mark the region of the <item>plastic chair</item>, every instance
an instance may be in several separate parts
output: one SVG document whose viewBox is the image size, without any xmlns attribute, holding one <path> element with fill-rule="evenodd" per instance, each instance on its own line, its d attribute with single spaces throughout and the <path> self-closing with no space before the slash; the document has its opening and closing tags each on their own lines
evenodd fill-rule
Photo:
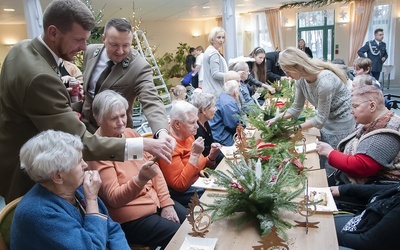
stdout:
<svg viewBox="0 0 400 250">
<path fill-rule="evenodd" d="M 20 197 L 16 199 L 7 204 L 0 212 L 0 250 L 7 250 L 9 249 L 10 239 L 10 235 L 11 225 L 14 214 L 15 209 L 17 205 L 22 198 L 23 197 Z"/>
</svg>

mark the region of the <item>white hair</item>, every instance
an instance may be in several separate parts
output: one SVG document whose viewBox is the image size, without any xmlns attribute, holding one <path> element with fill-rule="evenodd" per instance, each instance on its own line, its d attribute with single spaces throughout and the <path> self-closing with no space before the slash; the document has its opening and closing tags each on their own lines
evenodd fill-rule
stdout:
<svg viewBox="0 0 400 250">
<path fill-rule="evenodd" d="M 239 93 L 239 85 L 238 81 L 234 80 L 230 80 L 226 82 L 225 83 L 223 88 L 225 93 L 226 93 L 233 96 L 235 92 L 236 93 Z"/>
<path fill-rule="evenodd" d="M 174 105 L 172 107 L 169 114 L 170 120 L 171 123 L 177 120 L 177 121 L 186 122 L 189 118 L 189 114 L 195 114 L 197 117 L 198 111 L 198 109 L 190 103 L 187 102 L 182 100 L 178 100 L 180 101 L 176 101 Z"/>
<path fill-rule="evenodd" d="M 51 174 L 55 172 L 68 172 L 80 162 L 83 146 L 80 137 L 61 131 L 48 130 L 40 133 L 26 142 L 21 148 L 20 153 L 21 169 L 25 170 L 32 180 L 36 182 L 51 181 Z"/>
<path fill-rule="evenodd" d="M 116 92 L 112 90 L 104 90 L 95 96 L 95 97 L 92 104 L 92 108 L 93 116 L 97 119 L 99 123 L 103 122 L 104 117 L 111 115 L 117 108 L 121 108 L 122 107 L 126 110 L 127 110 L 129 106 L 127 101 L 123 96 Z"/>
</svg>

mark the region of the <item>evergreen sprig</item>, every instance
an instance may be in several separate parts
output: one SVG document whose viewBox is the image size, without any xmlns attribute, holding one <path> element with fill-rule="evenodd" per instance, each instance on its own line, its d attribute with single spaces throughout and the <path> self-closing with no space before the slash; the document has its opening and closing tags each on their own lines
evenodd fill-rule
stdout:
<svg viewBox="0 0 400 250">
<path fill-rule="evenodd" d="M 339 3 L 343 4 L 347 4 L 351 2 L 356 2 L 361 0 L 313 0 L 311 1 L 304 1 L 289 3 L 282 5 L 279 9 L 293 8 L 298 7 L 310 7 L 315 8 L 325 6 L 332 4 Z"/>
<path fill-rule="evenodd" d="M 227 188 L 227 194 L 221 195 L 212 195 L 216 200 L 211 204 L 206 204 L 208 210 L 212 210 L 212 218 L 216 220 L 229 217 L 235 214 L 238 216 L 236 222 L 238 226 L 252 219 L 258 219 L 262 236 L 269 234 L 274 224 L 279 234 L 286 240 L 287 236 L 286 230 L 292 227 L 292 224 L 286 221 L 279 216 L 280 210 L 295 211 L 298 203 L 291 201 L 304 192 L 305 184 L 305 175 L 303 172 L 299 173 L 297 166 L 290 161 L 278 164 L 276 161 L 263 161 L 261 178 L 257 179 L 254 168 L 255 162 L 252 158 L 247 166 L 243 157 L 237 164 L 227 159 L 227 162 L 231 169 L 225 173 L 218 170 L 211 172 L 217 178 L 220 185 Z"/>
</svg>

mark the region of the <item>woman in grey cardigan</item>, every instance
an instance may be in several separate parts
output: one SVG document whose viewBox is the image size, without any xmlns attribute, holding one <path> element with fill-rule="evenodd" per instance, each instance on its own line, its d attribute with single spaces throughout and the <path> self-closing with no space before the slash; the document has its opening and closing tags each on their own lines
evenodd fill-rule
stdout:
<svg viewBox="0 0 400 250">
<path fill-rule="evenodd" d="M 225 43 L 225 39 L 226 31 L 221 27 L 216 27 L 211 30 L 209 35 L 208 40 L 210 44 L 204 53 L 203 64 L 202 66 L 204 70 L 203 73 L 203 79 L 202 88 L 205 93 L 209 93 L 214 94 L 218 98 L 223 91 L 224 82 L 224 78 L 225 74 L 228 70 L 227 64 L 225 59 L 219 51 Z"/>
<path fill-rule="evenodd" d="M 354 118 L 351 114 L 351 97 L 346 85 L 347 80 L 343 71 L 334 64 L 322 61 L 318 59 L 311 59 L 302 50 L 292 47 L 290 47 L 280 53 L 279 58 L 279 63 L 281 67 L 286 73 L 287 76 L 296 80 L 296 90 L 294 103 L 289 109 L 280 116 L 286 119 L 293 117 L 298 117 L 303 109 L 306 100 L 315 106 L 317 113 L 315 117 L 299 125 L 299 129 L 308 129 L 314 127 L 320 129 L 321 135 L 321 140 L 329 144 L 335 149 L 339 141 L 352 132 L 355 128 L 355 123 Z M 326 168 L 327 174 L 331 174 L 334 170 L 326 162 L 326 157 L 320 158 L 321 168 Z M 278 118 L 267 121 L 267 124 L 271 124 Z"/>
</svg>

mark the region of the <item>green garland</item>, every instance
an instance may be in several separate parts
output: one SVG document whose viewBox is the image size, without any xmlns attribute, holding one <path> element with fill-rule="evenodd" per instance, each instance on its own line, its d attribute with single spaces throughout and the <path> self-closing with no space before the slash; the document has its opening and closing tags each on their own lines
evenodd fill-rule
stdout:
<svg viewBox="0 0 400 250">
<path fill-rule="evenodd" d="M 316 8 L 320 7 L 337 3 L 347 4 L 351 2 L 356 2 L 361 0 L 314 0 L 312 1 L 307 1 L 295 2 L 282 5 L 279 9 L 281 10 L 284 9 L 288 8 L 305 7 L 309 7 Z"/>
<path fill-rule="evenodd" d="M 208 210 L 212 210 L 212 218 L 216 220 L 229 217 L 235 214 L 238 215 L 237 222 L 238 227 L 247 221 L 257 219 L 259 223 L 262 236 L 268 235 L 274 225 L 279 233 L 286 241 L 287 237 L 286 230 L 294 226 L 280 217 L 279 212 L 283 210 L 295 212 L 298 204 L 292 200 L 300 195 L 304 192 L 306 178 L 304 172 L 299 173 L 298 167 L 290 160 L 277 166 L 274 162 L 267 161 L 263 162 L 262 167 L 261 179 L 257 178 L 254 169 L 255 161 L 251 159 L 249 165 L 246 165 L 245 161 L 242 157 L 241 161 L 236 164 L 228 160 L 227 161 L 232 170 L 226 174 L 220 171 L 213 171 L 212 173 L 218 180 L 219 184 L 227 188 L 227 194 L 209 194 L 216 199 L 212 204 L 205 204 Z"/>
</svg>

